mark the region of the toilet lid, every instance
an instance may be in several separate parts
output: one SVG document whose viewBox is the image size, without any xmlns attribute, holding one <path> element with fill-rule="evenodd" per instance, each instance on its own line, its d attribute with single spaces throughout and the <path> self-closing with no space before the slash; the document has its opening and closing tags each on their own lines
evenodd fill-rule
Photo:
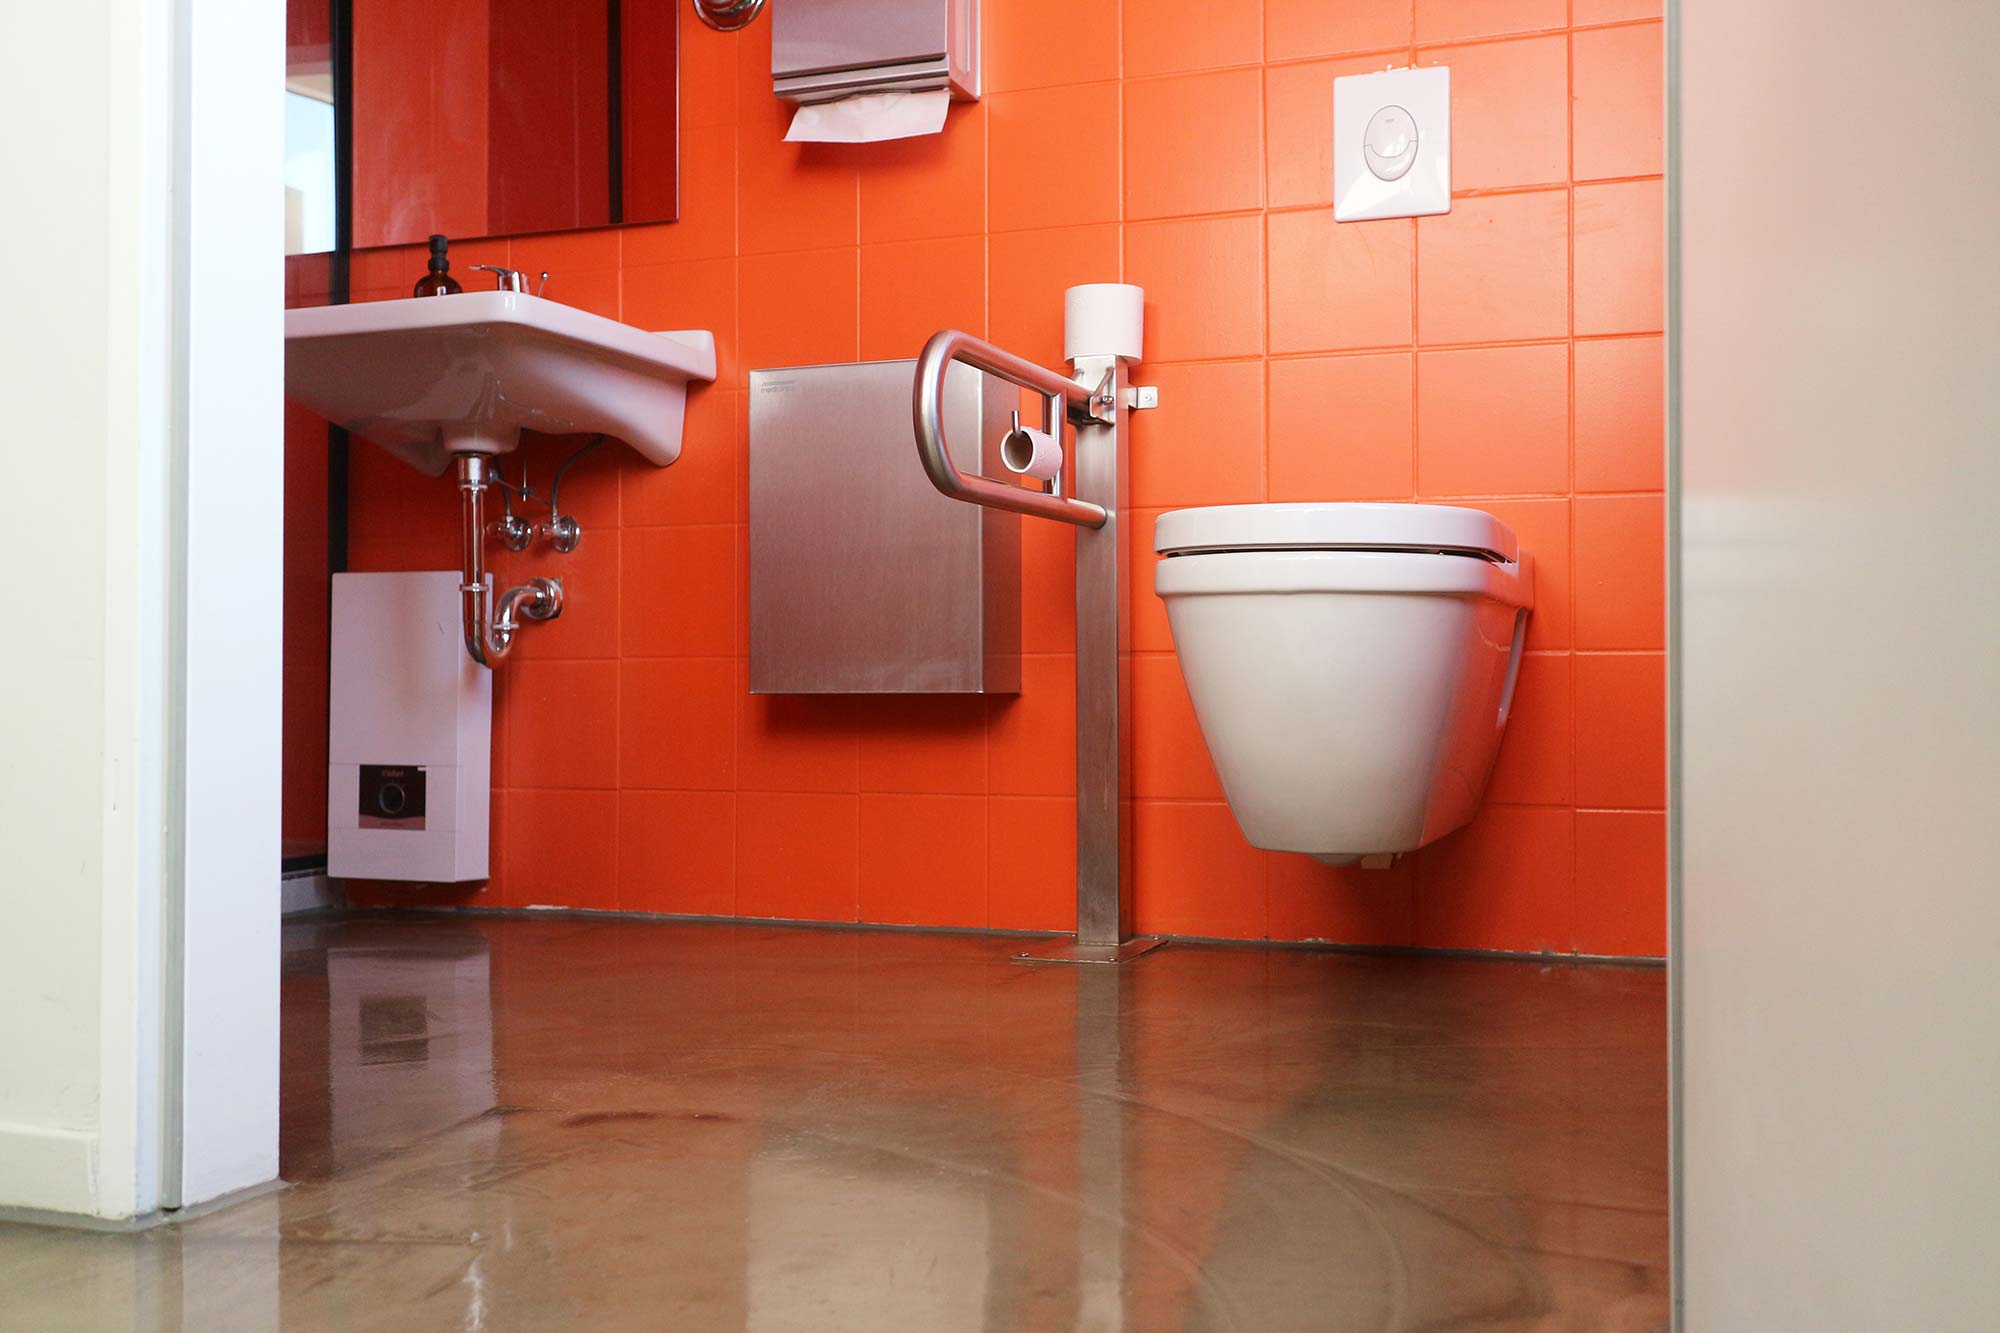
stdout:
<svg viewBox="0 0 2000 1333">
<path fill-rule="evenodd" d="M 1155 523 L 1155 549 L 1162 554 L 1263 550 L 1381 550 L 1461 553 L 1504 562 L 1518 560 L 1518 546 L 1513 532 L 1492 515 L 1475 509 L 1438 505 L 1371 503 L 1284 503 L 1228 505 L 1177 510 L 1160 514 Z"/>
</svg>

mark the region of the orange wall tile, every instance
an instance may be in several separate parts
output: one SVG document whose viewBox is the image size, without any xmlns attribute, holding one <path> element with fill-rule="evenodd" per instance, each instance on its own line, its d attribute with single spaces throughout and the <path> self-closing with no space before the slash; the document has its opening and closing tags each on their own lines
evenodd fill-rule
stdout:
<svg viewBox="0 0 2000 1333">
<path fill-rule="evenodd" d="M 1332 203 L 1333 138 L 1330 113 L 1333 79 L 1380 70 L 1384 62 L 1374 56 L 1270 66 L 1265 75 L 1265 109 L 1268 201 L 1271 208 Z"/>
<path fill-rule="evenodd" d="M 507 711 L 503 757 L 509 780 L 519 785 L 571 789 L 618 788 L 620 664 L 614 661 L 509 661 L 503 700 L 496 700 L 496 708 Z"/>
<path fill-rule="evenodd" d="M 609 451 L 578 464 L 564 498 L 588 534 L 568 562 L 539 546 L 507 570 L 557 568 L 572 583 L 572 607 L 502 670 L 494 882 L 471 896 L 372 888 L 371 901 L 473 901 L 1058 930 L 1074 924 L 1072 529 L 1029 521 L 1022 526 L 1024 692 L 999 699 L 765 698 L 746 693 L 746 373 L 752 367 L 910 355 L 931 330 L 958 323 L 1044 363 L 1059 361 L 1063 287 L 1118 278 L 1148 287 L 1147 367 L 1163 407 L 1135 423 L 1133 554 L 1136 893 L 1141 928 L 1177 934 L 1560 952 L 1658 953 L 1664 945 L 1664 725 L 1659 22 L 1652 0 L 1577 0 L 1573 33 L 1563 0 L 1269 0 L 1249 11 L 1180 0 L 1017 0 L 987 7 L 987 98 L 953 110 L 943 136 L 896 145 L 783 145 L 784 112 L 768 94 L 769 22 L 729 38 L 684 22 L 682 223 L 468 245 L 464 258 L 551 267 L 551 295 L 654 329 L 713 329 L 721 379 L 691 396 L 684 458 L 663 472 Z M 1152 520 L 1167 506 L 1262 500 L 1437 500 L 1468 496 L 1512 525 L 1535 560 L 1538 598 L 1515 710 L 1486 805 L 1473 825 L 1383 872 L 1340 869 L 1248 847 L 1221 797 L 1151 585 Z M 1333 77 L 1409 62 L 1453 67 L 1459 164 L 1453 212 L 1434 218 L 1335 225 L 1328 210 Z M 355 567 L 446 567 L 455 558 L 452 490 L 358 445 L 351 468 Z M 410 248 L 356 257 L 356 291 L 394 297 L 422 265 Z M 526 457 L 544 477 L 564 445 L 545 441 Z M 296 663 L 287 687 L 324 690 Z M 288 699 L 288 733 L 314 722 Z M 302 471 L 294 511 L 317 502 Z"/>
<path fill-rule="evenodd" d="M 1416 40 L 1421 43 L 1457 40 L 1563 27 L 1566 20 L 1565 0 L 1416 0 Z"/>
<path fill-rule="evenodd" d="M 1415 937 L 1414 858 L 1404 858 L 1385 870 L 1363 870 L 1356 867 L 1329 867 L 1304 856 L 1266 855 L 1267 928 L 1270 939 L 1292 941 L 1330 941 L 1359 945 L 1408 945 Z"/>
<path fill-rule="evenodd" d="M 986 224 L 986 107 L 971 103 L 951 109 L 951 133 L 902 140 L 879 146 L 867 172 L 860 176 L 859 216 L 860 238 L 863 243 L 983 234 Z"/>
<path fill-rule="evenodd" d="M 1573 699 L 1571 658 L 1567 653 L 1531 652 L 1523 658 L 1510 711 L 1510 719 L 1487 791 L 1487 800 L 1498 803 L 1563 806 L 1573 801 Z"/>
<path fill-rule="evenodd" d="M 1664 484 L 1664 460 L 1661 442 L 1664 438 L 1664 346 L 1659 336 L 1579 341 L 1575 346 L 1575 478 L 1577 491 L 1660 491 Z"/>
<path fill-rule="evenodd" d="M 1404 500 L 1415 494 L 1414 359 L 1407 351 L 1389 354 L 1282 360 L 1270 363 L 1269 456 L 1269 499 L 1273 501 L 1311 501 L 1334 495 L 1355 499 Z"/>
<path fill-rule="evenodd" d="M 618 684 L 619 786 L 624 789 L 665 789 L 732 790 L 736 784 L 735 663 L 729 658 L 675 658 L 671 659 L 631 659 L 624 662 Z"/>
<path fill-rule="evenodd" d="M 1422 65 L 1447 65 L 1451 70 L 1452 128 L 1452 183 L 1454 189 L 1487 189 L 1564 182 L 1569 176 L 1567 63 L 1569 56 L 1566 37 L 1559 34 L 1431 49 L 1422 56 Z"/>
<path fill-rule="evenodd" d="M 1124 74 L 1129 77 L 1259 63 L 1262 56 L 1263 38 L 1261 17 L 1255 6 L 1218 6 L 1203 0 L 1124 0 L 1123 15 Z"/>
<path fill-rule="evenodd" d="M 737 912 L 743 916 L 836 921 L 858 920 L 859 797 L 850 795 L 744 792 L 738 795 L 737 862 Z"/>
<path fill-rule="evenodd" d="M 1481 196 L 1456 200 L 1451 213 L 1418 220 L 1419 276 L 1418 322 L 1420 342 L 1431 344 L 1561 337 L 1569 332 L 1566 271 L 1569 203 L 1567 192 L 1551 190 L 1520 194 Z"/>
<path fill-rule="evenodd" d="M 1133 663 L 1132 703 L 1134 719 L 1132 794 L 1141 801 L 1156 799 L 1222 801 L 1224 794 L 1209 757 L 1177 661 L 1169 654 L 1150 654 L 1137 657 Z"/>
<path fill-rule="evenodd" d="M 1571 952 L 1574 948 L 1574 813 L 1563 807 L 1487 804 L 1469 825 L 1426 849 L 1418 861 L 1414 943 L 1434 948 L 1490 948 L 1528 952 Z"/>
<path fill-rule="evenodd" d="M 988 169 L 992 229 L 996 232 L 1117 221 L 1120 214 L 1119 176 L 1111 170 L 1081 170 L 1063 173 L 1059 189 L 1051 186 L 1050 145 L 1071 143 L 1079 125 L 1112 123 L 1120 114 L 1120 84 L 1110 83 L 1058 86 L 992 94 L 987 100 L 990 134 Z"/>
<path fill-rule="evenodd" d="M 1266 0 L 1266 58 L 1273 61 L 1353 52 L 1385 50 L 1409 45 L 1412 32 L 1412 6 L 1409 0 L 1350 0 L 1336 4 L 1321 0 Z"/>
<path fill-rule="evenodd" d="M 1580 653 L 1575 657 L 1576 799 L 1579 807 L 1657 810 L 1664 809 L 1666 767 L 1664 654 L 1655 653 Z"/>
<path fill-rule="evenodd" d="M 985 794 L 989 785 L 988 700 L 978 696 L 942 696 L 907 698 L 864 696 L 856 699 L 859 787 L 863 792 L 909 794 L 934 793 Z"/>
<path fill-rule="evenodd" d="M 1660 18 L 1663 11 L 1663 0 L 1572 0 L 1573 22 L 1577 27 L 1628 20 Z"/>
<path fill-rule="evenodd" d="M 988 924 L 996 928 L 1032 930 L 1073 930 L 1076 908 L 1076 827 L 1074 802 L 1068 797 L 992 796 L 988 802 Z"/>
<path fill-rule="evenodd" d="M 498 841 L 497 870 L 493 884 L 503 906 L 565 906 L 616 911 L 618 904 L 618 842 L 619 792 L 608 790 L 571 790 L 511 789 L 503 793 L 494 825 L 506 831 Z"/>
<path fill-rule="evenodd" d="M 862 920 L 894 924 L 950 926 L 987 919 L 987 802 L 984 796 L 947 795 L 873 794 L 861 797 L 859 836 L 859 913 Z"/>
<path fill-rule="evenodd" d="M 1568 348 L 1557 343 L 1422 352 L 1417 358 L 1418 491 L 1424 498 L 1557 493 L 1567 489 L 1569 470 Z"/>
<path fill-rule="evenodd" d="M 1145 352 L 1150 361 L 1164 361 L 1253 356 L 1263 352 L 1265 300 L 1263 231 L 1259 217 L 1238 215 L 1218 218 L 1130 224 L 1124 234 L 1126 279 L 1146 287 Z"/>
<path fill-rule="evenodd" d="M 1189 410 L 1172 414 L 1135 414 L 1132 418 L 1132 504 L 1145 507 L 1261 501 L 1266 493 L 1262 451 L 1231 446 L 1244 434 L 1244 419 L 1261 420 L 1263 413 L 1265 366 L 1253 361 L 1160 364 L 1149 373 L 1148 380 Z"/>
<path fill-rule="evenodd" d="M 1271 288 L 1270 339 L 1274 354 L 1391 346 L 1411 341 L 1414 227 L 1406 219 L 1355 225 L 1338 225 L 1327 207 L 1308 211 L 1273 213 L 1268 223 Z"/>
<path fill-rule="evenodd" d="M 1664 812 L 1579 810 L 1576 815 L 1576 947 L 1579 952 L 1606 955 L 1664 955 L 1666 944 L 1666 883 L 1657 870 L 1666 858 L 1666 817 Z"/>
<path fill-rule="evenodd" d="M 987 785 L 994 795 L 1049 795 L 1069 797 L 1075 790 L 1075 669 L 1072 655 L 1033 655 L 1022 658 L 1022 689 L 1018 695 L 995 697 L 988 705 Z"/>
<path fill-rule="evenodd" d="M 1262 200 L 1262 71 L 1252 68 L 1130 82 L 1124 89 L 1125 216 L 1130 219 L 1196 215 L 1258 208 Z"/>
<path fill-rule="evenodd" d="M 736 795 L 729 791 L 627 791 L 620 793 L 617 841 L 619 910 L 725 916 L 736 912 Z"/>
<path fill-rule="evenodd" d="M 994 92 L 1094 82 L 1120 76 L 1120 6 L 1117 0 L 1012 0 L 1008 5 L 983 8 L 987 84 Z M 1061 33 L 1064 40 L 1049 40 L 1054 33 Z"/>
<path fill-rule="evenodd" d="M 1141 801 L 1136 808 L 1134 825 L 1135 865 L 1149 865 L 1146 890 L 1136 901 L 1135 926 L 1142 933 L 1174 933 L 1208 937 L 1263 938 L 1268 932 L 1265 867 L 1268 856 L 1243 842 L 1227 805 L 1220 802 Z"/>
<path fill-rule="evenodd" d="M 986 248 L 982 237 L 972 236 L 862 246 L 860 270 L 860 359 L 885 360 L 917 356 L 929 336 L 940 327 L 956 327 L 981 336 L 985 335 Z"/>
<path fill-rule="evenodd" d="M 286 450 L 284 485 L 285 556 L 283 633 L 286 670 L 283 694 L 281 836 L 288 855 L 316 855 L 325 845 L 328 758 L 327 707 L 330 635 L 330 602 L 328 525 L 328 441 L 326 423 L 304 409 L 288 406 L 285 419 Z M 326 264 L 306 258 L 287 261 L 288 304 L 320 304 L 323 298 L 302 296 L 305 288 L 318 286 Z"/>
<path fill-rule="evenodd" d="M 1610 496 L 1580 496 L 1573 504 L 1574 559 L 1579 570 L 1575 590 L 1575 645 L 1582 650 L 1661 650 L 1665 648 L 1664 563 L 1664 505 L 1660 495 Z"/>
<path fill-rule="evenodd" d="M 1579 334 L 1656 332 L 1664 328 L 1664 206 L 1662 181 L 1655 179 L 1578 186 L 1574 193 L 1574 331 Z"/>
<path fill-rule="evenodd" d="M 1662 29 L 1657 23 L 1577 32 L 1571 37 L 1574 65 L 1574 175 L 1579 180 L 1658 174 L 1662 169 L 1664 117 L 1663 87 L 1658 73 L 1663 68 Z"/>
<path fill-rule="evenodd" d="M 1063 291 L 1070 286 L 1096 280 L 1119 269 L 1120 229 L 1114 222 L 1066 228 L 997 233 L 988 238 L 989 306 L 988 310 L 989 338 L 1021 355 L 1052 365 L 1060 365 L 1063 348 Z"/>
</svg>

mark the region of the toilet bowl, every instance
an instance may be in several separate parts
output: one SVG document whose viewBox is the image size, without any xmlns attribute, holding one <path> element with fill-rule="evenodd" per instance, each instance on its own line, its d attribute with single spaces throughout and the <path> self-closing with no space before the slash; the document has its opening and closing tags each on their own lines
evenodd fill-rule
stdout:
<svg viewBox="0 0 2000 1333">
<path fill-rule="evenodd" d="M 1431 504 L 1237 504 L 1171 511 L 1157 518 L 1155 589 L 1166 605 L 1175 646 L 1201 731 L 1235 818 L 1250 843 L 1263 849 L 1307 853 L 1333 865 L 1413 850 L 1465 824 L 1477 809 L 1506 723 L 1533 598 L 1532 564 L 1506 525 L 1482 511 Z"/>
</svg>

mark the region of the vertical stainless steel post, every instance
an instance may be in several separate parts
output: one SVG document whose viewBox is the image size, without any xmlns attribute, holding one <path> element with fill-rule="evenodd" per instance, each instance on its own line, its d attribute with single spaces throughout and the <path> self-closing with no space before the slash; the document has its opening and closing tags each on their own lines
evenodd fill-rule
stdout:
<svg viewBox="0 0 2000 1333">
<path fill-rule="evenodd" d="M 1154 948 L 1158 939 L 1132 937 L 1132 872 L 1130 588 L 1129 535 L 1123 521 L 1129 497 L 1130 459 L 1123 428 L 1127 411 L 1125 371 L 1115 356 L 1080 358 L 1073 381 L 956 331 L 946 330 L 932 337 L 918 361 L 914 400 L 918 455 L 935 486 L 950 497 L 1077 525 L 1076 561 L 1077 931 L 1075 938 L 1023 950 L 1016 956 L 1026 961 L 1119 962 Z M 1043 394 L 1049 405 L 1047 429 L 1059 433 L 1065 416 L 1075 428 L 1072 485 L 1051 494 L 960 472 L 951 461 L 941 428 L 944 369 L 955 359 Z"/>
<path fill-rule="evenodd" d="M 1076 363 L 1078 381 L 1097 386 L 1106 419 L 1093 419 L 1075 426 L 1075 495 L 1101 507 L 1107 515 L 1101 527 L 1079 529 L 1075 546 L 1078 894 L 1075 950 L 1118 950 L 1132 933 L 1131 683 L 1128 534 L 1126 530 L 1130 465 L 1123 427 L 1124 372 L 1114 357 Z"/>
</svg>

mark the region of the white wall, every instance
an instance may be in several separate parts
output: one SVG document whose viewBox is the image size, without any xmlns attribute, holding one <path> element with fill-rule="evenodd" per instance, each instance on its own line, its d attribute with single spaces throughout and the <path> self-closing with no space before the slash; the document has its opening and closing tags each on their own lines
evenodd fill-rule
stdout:
<svg viewBox="0 0 2000 1333">
<path fill-rule="evenodd" d="M 135 897 L 147 755 L 140 729 L 140 681 L 165 667 L 159 625 L 137 623 L 135 569 L 162 570 L 164 494 L 147 453 L 164 454 L 167 422 L 163 385 L 139 383 L 141 306 L 164 313 L 160 275 L 141 272 L 145 204 L 164 209 L 165 176 L 151 201 L 131 170 L 146 158 L 143 103 L 162 70 L 149 67 L 136 2 L 92 0 L 67 6 L 7 5 L 0 15 L 0 173 L 12 199 L 0 214 L 0 254 L 8 255 L 0 349 L 8 426 L 0 436 L 16 582 L 0 637 L 0 889 L 7 926 L 0 943 L 0 1203 L 81 1212 L 129 1212 L 136 1197 L 139 1027 Z"/>
<path fill-rule="evenodd" d="M 266 88 L 273 122 L 281 83 L 282 6 L 255 0 L 66 0 L 62 5 L 0 5 L 0 256 L 0 395 L 8 419 L 0 443 L 13 565 L 0 624 L 0 1057 L 0 1205 L 124 1217 L 254 1183 L 275 1173 L 278 584 L 281 567 L 278 150 L 252 90 Z M 234 157 L 209 162 L 183 130 L 203 108 Z M 179 1004 L 181 921 L 202 967 Z M 189 1126 L 185 1182 L 179 1169 L 184 1118 Z M 178 718 L 204 728 L 184 745 Z"/>
<path fill-rule="evenodd" d="M 1994 99 L 2000 10 L 1983 0 L 1900 7 L 1861 0 L 1680 0 L 1678 16 L 1678 473 L 1677 794 L 1680 1293 L 1688 1330 L 1970 1330 L 2000 1327 L 1994 1248 L 2000 1237 L 2000 189 L 2000 103 Z"/>
</svg>

